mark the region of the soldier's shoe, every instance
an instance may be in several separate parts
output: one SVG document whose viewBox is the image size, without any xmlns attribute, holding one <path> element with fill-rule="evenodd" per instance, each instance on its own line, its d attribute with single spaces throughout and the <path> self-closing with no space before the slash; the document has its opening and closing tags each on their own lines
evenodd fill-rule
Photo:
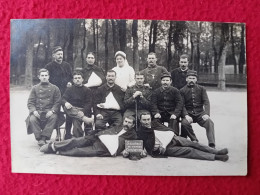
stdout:
<svg viewBox="0 0 260 195">
<path fill-rule="evenodd" d="M 209 143 L 209 147 L 216 149 L 215 148 L 215 144 L 213 143 Z"/>
<path fill-rule="evenodd" d="M 229 149 L 225 148 L 220 150 L 216 153 L 219 155 L 224 155 L 228 154 L 228 150 Z"/>
<path fill-rule="evenodd" d="M 40 152 L 47 153 L 45 154 L 50 153 L 55 153 L 55 152 L 52 148 L 52 144 L 54 143 L 51 143 L 43 145 L 40 149 Z"/>
<path fill-rule="evenodd" d="M 38 146 L 42 147 L 42 146 L 46 144 L 46 141 L 43 140 L 39 140 L 38 142 Z"/>
<path fill-rule="evenodd" d="M 67 140 L 72 138 L 72 135 L 70 134 L 65 134 L 65 138 L 63 139 Z"/>
<path fill-rule="evenodd" d="M 227 155 L 215 155 L 215 160 L 217 160 L 225 162 L 229 159 L 229 156 Z"/>
</svg>

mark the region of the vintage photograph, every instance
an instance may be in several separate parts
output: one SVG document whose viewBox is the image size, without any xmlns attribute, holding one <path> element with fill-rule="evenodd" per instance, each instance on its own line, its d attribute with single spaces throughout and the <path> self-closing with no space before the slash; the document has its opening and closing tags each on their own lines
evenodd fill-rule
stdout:
<svg viewBox="0 0 260 195">
<path fill-rule="evenodd" d="M 244 23 L 227 23 L 196 21 L 101 19 L 12 19 L 11 23 L 10 88 L 11 153 L 13 173 L 69 174 L 80 175 L 119 175 L 186 176 L 247 175 L 247 76 L 246 53 L 246 31 Z"/>
</svg>

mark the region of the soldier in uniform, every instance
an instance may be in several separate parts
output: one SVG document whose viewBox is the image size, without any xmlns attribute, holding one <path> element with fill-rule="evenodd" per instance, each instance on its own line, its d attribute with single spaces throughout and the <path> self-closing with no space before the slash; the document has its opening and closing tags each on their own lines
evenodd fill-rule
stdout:
<svg viewBox="0 0 260 195">
<path fill-rule="evenodd" d="M 186 76 L 189 69 L 188 68 L 189 63 L 188 56 L 187 54 L 184 54 L 180 56 L 179 65 L 181 67 L 174 69 L 171 73 L 172 83 L 173 87 L 175 87 L 180 90 L 180 89 L 186 85 Z"/>
<path fill-rule="evenodd" d="M 174 157 L 194 159 L 214 161 L 215 160 L 226 162 L 229 158 L 228 153 L 228 149 L 224 148 L 220 150 L 215 149 L 199 143 L 191 141 L 182 137 L 174 135 L 173 130 L 170 128 L 163 125 L 156 120 L 151 121 L 151 117 L 150 113 L 142 113 L 141 115 L 140 122 L 141 124 L 138 132 L 137 133 L 139 139 L 143 140 L 144 146 L 147 152 L 153 157 Z"/>
<path fill-rule="evenodd" d="M 71 65 L 63 60 L 63 51 L 61 47 L 59 46 L 57 46 L 53 48 L 52 53 L 53 61 L 49 63 L 45 66 L 45 70 L 46 69 L 49 71 L 50 77 L 49 81 L 58 87 L 61 93 L 61 95 L 62 97 L 67 87 L 70 87 L 72 84 L 72 74 Z M 67 114 L 66 119 L 66 123 L 65 127 L 66 131 L 66 135 L 64 136 L 71 136 L 72 118 L 70 118 Z M 59 137 L 55 138 L 58 139 L 58 138 Z M 57 134 L 58 136 L 58 131 Z"/>
<path fill-rule="evenodd" d="M 148 67 L 141 71 L 142 75 L 143 73 L 145 77 L 145 82 L 144 80 L 145 85 L 149 86 L 153 90 L 154 90 L 160 87 L 161 85 L 160 81 L 161 77 L 163 74 L 168 72 L 166 68 L 162 66 L 158 66 L 156 62 L 157 62 L 156 54 L 152 52 L 150 53 L 149 53 L 147 58 L 148 66 Z"/>
<path fill-rule="evenodd" d="M 31 91 L 30 94 L 27 105 L 30 113 L 27 122 L 27 127 L 28 132 L 33 132 L 37 141 L 39 146 L 45 145 L 47 139 L 49 140 L 54 129 L 56 125 L 57 119 L 57 113 L 59 112 L 61 95 L 58 87 L 54 85 L 49 82 L 49 74 L 48 70 L 44 69 L 39 70 L 38 78 L 40 79 L 40 83 L 34 86 Z"/>
<path fill-rule="evenodd" d="M 128 116 L 124 118 L 123 123 L 117 126 L 112 127 L 106 130 L 98 132 L 96 135 L 90 135 L 83 137 L 66 140 L 59 142 L 55 142 L 46 144 L 40 148 L 40 151 L 46 153 L 54 153 L 67 156 L 90 157 L 99 156 L 97 157 L 112 156 L 116 156 L 121 154 L 125 148 L 125 140 L 133 140 L 137 138 L 136 132 L 134 130 L 135 120 L 133 116 Z"/>
<path fill-rule="evenodd" d="M 89 52 L 87 55 L 86 60 L 86 64 L 83 65 L 83 71 L 82 69 L 83 77 L 84 81 L 83 82 L 84 86 L 89 87 L 87 88 L 91 89 L 92 97 L 95 97 L 97 88 L 104 84 L 106 81 L 104 72 L 101 68 L 96 65 L 95 64 L 95 56 L 93 52 Z M 96 116 L 96 112 L 94 104 L 93 105 L 94 101 L 92 101 L 92 105 L 91 106 L 93 110 L 92 111 L 92 112 L 88 113 L 88 117 L 92 117 L 91 116 L 93 112 L 94 118 Z M 92 128 L 93 128 L 91 124 L 85 124 L 85 132 L 91 132 Z"/>
<path fill-rule="evenodd" d="M 179 90 L 176 88 L 171 86 L 171 74 L 167 73 L 163 75 L 162 74 L 161 81 L 162 86 L 154 91 L 152 98 L 152 113 L 155 120 L 157 120 L 162 123 L 163 122 L 168 122 L 169 126 L 169 127 L 173 129 L 176 135 L 179 135 L 179 129 L 178 120 L 181 114 L 182 109 L 183 105 L 182 99 Z"/>
<path fill-rule="evenodd" d="M 124 109 L 124 104 L 123 102 L 125 94 L 119 86 L 115 84 L 116 76 L 116 72 L 113 70 L 109 70 L 107 73 L 106 77 L 107 83 L 101 86 L 97 89 L 95 99 L 94 98 L 96 109 L 96 118 L 95 129 L 99 131 L 105 128 L 107 123 L 111 126 L 117 126 L 121 124 L 122 122 L 122 112 Z"/>
<path fill-rule="evenodd" d="M 91 114 L 92 100 L 92 95 L 91 90 L 83 85 L 83 76 L 81 72 L 77 71 L 73 73 L 73 81 L 74 85 L 68 88 L 67 89 L 64 94 L 61 101 L 65 111 L 67 115 L 71 117 L 73 120 L 73 133 L 74 137 L 81 137 L 84 135 L 84 131 L 83 131 L 81 126 L 83 121 L 86 124 L 92 124 Z M 69 138 L 66 133 L 66 135 L 65 139 L 69 139 Z"/>
<path fill-rule="evenodd" d="M 139 72 L 138 71 L 135 75 L 135 80 L 136 84 L 133 86 L 128 88 L 125 95 L 124 102 L 126 110 L 124 114 L 124 116 L 128 116 L 130 115 L 134 116 L 136 114 L 136 110 L 138 114 L 138 119 L 141 112 L 148 112 L 150 111 L 151 103 L 151 97 L 152 93 L 149 87 L 148 86 L 144 86 L 144 74 Z"/>
<path fill-rule="evenodd" d="M 209 146 L 215 148 L 215 141 L 214 124 L 212 120 L 210 118 L 210 103 L 207 94 L 206 90 L 204 87 L 197 84 L 197 72 L 195 71 L 190 70 L 189 72 L 188 70 L 186 81 L 187 79 L 187 85 L 180 90 L 181 95 L 182 95 L 184 105 L 182 115 L 183 118 L 181 126 L 181 136 L 186 138 L 187 136 L 193 141 L 198 141 L 198 140 L 193 130 L 191 125 L 193 122 L 198 124 L 206 129 L 206 132 Z"/>
</svg>

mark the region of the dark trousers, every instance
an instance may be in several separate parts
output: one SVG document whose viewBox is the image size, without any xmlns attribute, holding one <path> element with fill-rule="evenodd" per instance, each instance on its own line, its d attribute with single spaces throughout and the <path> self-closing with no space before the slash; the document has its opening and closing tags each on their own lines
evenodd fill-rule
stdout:
<svg viewBox="0 0 260 195">
<path fill-rule="evenodd" d="M 66 123 L 65 127 L 66 131 L 66 134 L 71 134 L 71 127 L 73 123 L 73 135 L 76 137 L 82 137 L 84 135 L 84 131 L 82 129 L 82 120 L 79 114 L 77 113 L 80 111 L 84 112 L 83 108 L 73 107 L 70 109 L 66 109 L 64 106 L 64 109 L 66 113 Z M 85 124 L 84 130 L 85 129 L 87 131 L 92 130 L 92 124 Z M 84 113 L 86 117 L 91 117 L 91 113 L 86 114 Z"/>
<path fill-rule="evenodd" d="M 42 121 L 33 115 L 30 115 L 30 128 L 32 129 L 35 136 L 36 140 L 41 140 L 42 136 L 45 136 L 47 140 L 50 139 L 51 136 L 54 128 L 56 127 L 57 117 L 58 119 L 57 114 L 52 114 L 48 119 L 47 117 L 46 121 Z"/>
<path fill-rule="evenodd" d="M 201 114 L 197 116 L 190 116 L 193 118 L 193 122 L 198 124 L 206 129 L 206 133 L 208 140 L 208 144 L 210 145 L 214 145 L 215 147 L 215 140 L 214 125 L 213 121 L 210 118 L 205 121 L 202 119 L 202 115 L 204 114 Z M 194 132 L 190 123 L 184 118 L 183 119 L 181 125 L 181 136 L 185 138 L 189 137 L 192 141 L 198 141 L 198 140 Z"/>
<path fill-rule="evenodd" d="M 99 131 L 102 130 L 104 130 L 106 127 L 106 123 L 108 123 L 110 127 L 113 126 L 117 126 L 121 124 L 122 122 L 122 116 L 120 111 L 114 110 L 108 110 L 102 109 L 100 112 L 100 113 L 103 117 L 103 119 L 96 119 L 95 129 Z"/>
<path fill-rule="evenodd" d="M 109 152 L 106 148 L 102 142 L 100 142 L 98 138 L 94 136 L 84 136 L 86 137 L 74 138 L 70 139 L 59 142 L 55 142 L 54 145 L 55 150 L 60 152 L 59 153 L 59 154 L 67 156 L 85 157 L 104 156 L 111 156 Z"/>
<path fill-rule="evenodd" d="M 179 135 L 179 123 L 178 118 L 174 119 L 170 119 L 171 116 L 172 115 L 166 112 L 162 112 L 160 113 L 161 117 L 162 118 L 156 119 L 154 120 L 159 120 L 157 121 L 161 123 L 166 122 L 168 122 L 168 127 L 173 129 L 174 133 L 177 135 Z"/>
<path fill-rule="evenodd" d="M 66 118 L 65 125 L 66 134 L 71 134 L 71 131 L 73 120 L 70 116 L 69 118 L 69 115 L 66 114 Z"/>
<path fill-rule="evenodd" d="M 172 141 L 167 147 L 166 149 L 166 153 L 168 156 L 193 159 L 207 160 L 211 160 L 211 161 L 215 160 L 215 154 L 217 154 L 218 150 L 212 148 L 202 144 L 193 142 L 184 138 L 179 136 L 175 136 Z"/>
</svg>

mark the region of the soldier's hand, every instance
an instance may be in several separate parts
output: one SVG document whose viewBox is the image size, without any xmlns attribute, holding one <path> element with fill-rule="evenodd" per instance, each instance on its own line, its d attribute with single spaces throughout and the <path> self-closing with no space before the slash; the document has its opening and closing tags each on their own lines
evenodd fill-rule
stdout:
<svg viewBox="0 0 260 195">
<path fill-rule="evenodd" d="M 67 103 L 66 101 L 65 106 L 67 109 L 71 109 L 72 107 L 72 106 L 68 101 Z"/>
<path fill-rule="evenodd" d="M 97 107 L 101 108 L 105 108 L 105 104 L 103 103 L 99 103 L 101 104 L 97 104 Z"/>
<path fill-rule="evenodd" d="M 127 88 L 128 87 L 123 87 L 120 89 L 124 92 L 126 92 Z"/>
<path fill-rule="evenodd" d="M 84 115 L 85 114 L 81 111 L 79 111 L 78 114 L 79 117 L 83 117 Z"/>
<path fill-rule="evenodd" d="M 206 114 L 202 116 L 202 119 L 205 121 L 210 118 L 209 115 Z"/>
<path fill-rule="evenodd" d="M 34 111 L 33 114 L 35 117 L 40 119 L 40 115 L 39 115 L 38 111 Z"/>
<path fill-rule="evenodd" d="M 191 118 L 189 115 L 186 115 L 185 117 L 188 122 L 191 123 L 193 122 L 192 116 Z"/>
<path fill-rule="evenodd" d="M 97 114 L 96 117 L 96 118 L 101 120 L 102 118 L 103 120 L 103 116 L 101 114 Z"/>
<path fill-rule="evenodd" d="M 67 84 L 67 87 L 71 87 L 72 85 L 71 81 L 70 83 L 69 81 Z"/>
<path fill-rule="evenodd" d="M 161 146 L 159 148 L 160 154 L 164 154 L 166 150 L 166 149 Z"/>
<path fill-rule="evenodd" d="M 53 115 L 53 112 L 52 111 L 48 111 L 46 115 L 46 118 L 48 118 Z"/>
<path fill-rule="evenodd" d="M 158 113 L 154 115 L 154 118 L 161 118 L 161 115 Z"/>
<path fill-rule="evenodd" d="M 170 118 L 171 119 L 176 119 L 177 118 L 176 115 L 172 114 Z"/>
<path fill-rule="evenodd" d="M 136 91 L 133 95 L 134 99 L 135 98 L 138 96 L 142 96 L 142 92 L 140 91 Z"/>
<path fill-rule="evenodd" d="M 123 157 L 126 158 L 129 156 L 129 152 L 125 149 L 122 153 Z"/>
<path fill-rule="evenodd" d="M 143 85 L 146 86 L 150 88 L 151 88 L 149 84 L 150 83 L 147 83 Z"/>
</svg>

